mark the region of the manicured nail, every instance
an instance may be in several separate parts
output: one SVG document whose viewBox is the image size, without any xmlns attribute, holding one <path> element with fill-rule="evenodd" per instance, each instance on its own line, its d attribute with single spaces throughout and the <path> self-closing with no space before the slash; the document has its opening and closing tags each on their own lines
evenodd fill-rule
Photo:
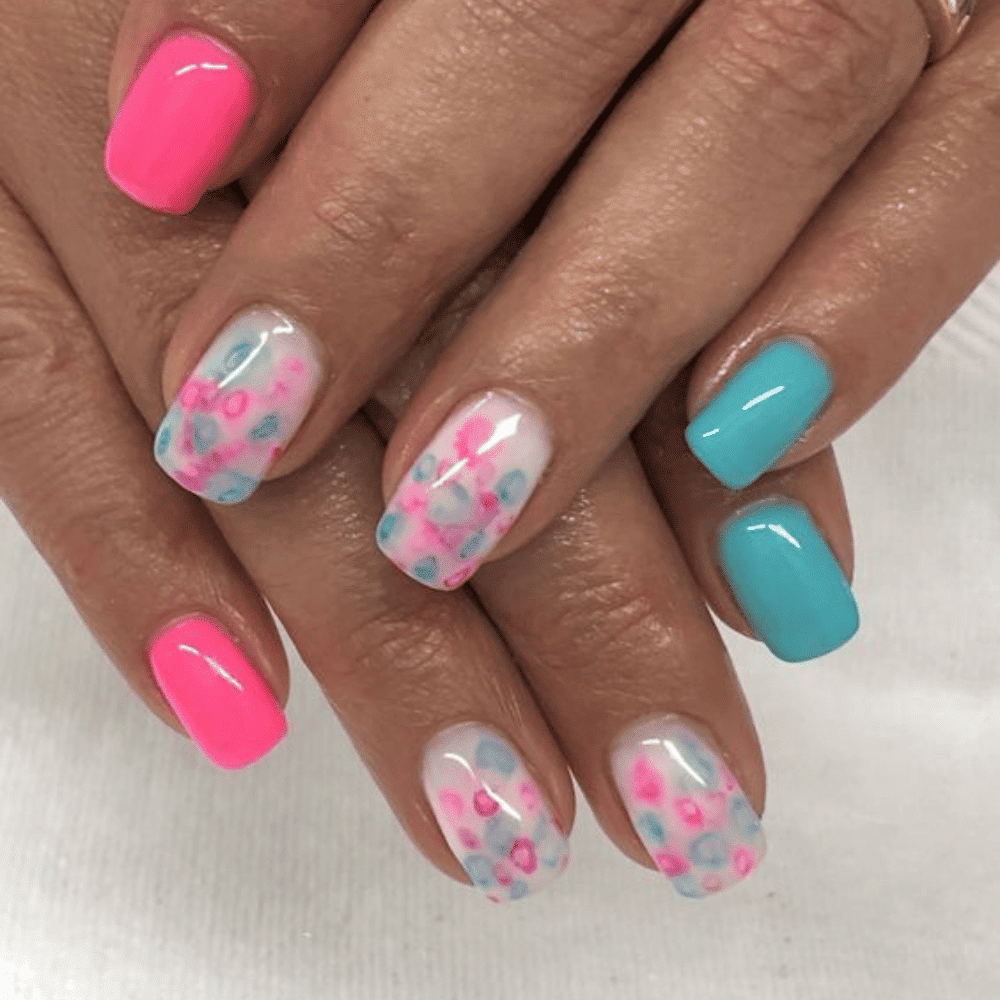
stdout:
<svg viewBox="0 0 1000 1000">
<path fill-rule="evenodd" d="M 728 381 L 720 392 L 687 428 L 686 439 L 691 450 L 720 483 L 732 489 L 744 489 L 778 461 L 802 435 L 823 408 L 833 391 L 832 376 L 826 364 L 812 351 L 798 341 L 787 340 L 775 342 L 763 349 Z"/>
<path fill-rule="evenodd" d="M 761 863 L 767 847 L 759 818 L 723 760 L 694 732 L 672 717 L 645 720 L 621 735 L 612 753 L 612 770 L 629 818 L 653 861 L 683 897 L 698 899 L 720 892 L 747 877 Z"/>
<path fill-rule="evenodd" d="M 298 428 L 309 409 L 320 380 L 321 367 L 310 335 L 283 315 L 265 308 L 245 312 L 232 321 L 213 343 L 179 393 L 156 433 L 154 452 L 158 464 L 183 487 L 204 498 L 220 504 L 237 504 L 252 494 Z"/>
<path fill-rule="evenodd" d="M 213 763 L 224 769 L 238 769 L 253 763 L 272 749 L 287 733 L 286 717 L 271 690 L 236 645 L 216 623 L 203 616 L 192 616 L 174 623 L 154 640 L 149 655 L 154 676 L 164 696 L 193 740 Z"/>
<path fill-rule="evenodd" d="M 466 582 L 520 515 L 552 455 L 550 437 L 543 419 L 533 406 L 507 392 L 488 392 L 456 411 L 443 425 L 431 443 L 404 478 L 377 526 L 376 537 L 381 551 L 409 576 L 434 589 L 451 590 Z"/>
<path fill-rule="evenodd" d="M 569 861 L 568 843 L 543 796 L 510 744 L 492 731 L 476 724 L 461 724 L 438 733 L 425 750 L 423 779 L 426 794 L 446 840 L 472 881 L 493 903 L 504 903 L 517 900 L 537 891 L 560 875 Z"/>
<path fill-rule="evenodd" d="M 185 32 L 165 37 L 140 71 L 120 107 L 107 140 L 105 160 L 107 174 L 117 187 L 143 206 L 160 211 L 181 214 L 190 211 L 200 199 L 210 178 L 222 166 L 255 108 L 255 88 L 249 72 L 236 54 L 205 35 Z"/>
<path fill-rule="evenodd" d="M 845 574 L 806 510 L 798 504 L 774 501 L 758 505 L 727 523 L 721 532 L 719 546 L 722 567 L 738 604 L 755 633 L 782 661 L 799 662 L 823 655 L 846 643 L 859 629 L 859 612 Z"/>
</svg>

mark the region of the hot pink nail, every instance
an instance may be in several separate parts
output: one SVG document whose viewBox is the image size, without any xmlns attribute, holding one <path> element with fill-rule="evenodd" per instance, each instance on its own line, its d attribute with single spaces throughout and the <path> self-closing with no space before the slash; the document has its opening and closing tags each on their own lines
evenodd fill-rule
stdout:
<svg viewBox="0 0 1000 1000">
<path fill-rule="evenodd" d="M 203 34 L 184 33 L 168 36 L 156 48 L 134 82 L 118 112 L 107 141 L 105 163 L 108 176 L 124 192 L 147 208 L 178 214 L 189 212 L 197 203 L 213 173 L 223 164 L 255 108 L 255 88 L 249 72 L 234 53 Z"/>
<path fill-rule="evenodd" d="M 241 651 L 216 623 L 203 616 L 192 616 L 174 623 L 154 640 L 149 653 L 154 676 L 163 694 L 192 738 L 213 763 L 224 769 L 242 768 L 254 762 L 271 750 L 287 733 L 285 716 L 273 693 Z"/>
</svg>

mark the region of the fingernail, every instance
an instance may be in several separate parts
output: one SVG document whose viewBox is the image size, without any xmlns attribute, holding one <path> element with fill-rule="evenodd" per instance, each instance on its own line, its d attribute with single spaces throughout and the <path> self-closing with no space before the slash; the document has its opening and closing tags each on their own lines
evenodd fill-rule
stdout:
<svg viewBox="0 0 1000 1000">
<path fill-rule="evenodd" d="M 424 754 L 423 780 L 426 794 L 448 845 L 477 888 L 492 902 L 504 903 L 524 898 L 553 881 L 567 866 L 569 854 L 568 843 L 539 789 L 512 746 L 490 729 L 468 722 L 443 731 L 430 742 Z"/>
<path fill-rule="evenodd" d="M 255 88 L 250 74 L 235 53 L 203 34 L 183 33 L 166 36 L 141 69 L 117 113 L 106 144 L 105 163 L 108 176 L 124 193 L 148 208 L 178 214 L 189 212 L 199 200 L 211 176 L 222 166 L 255 108 Z"/>
<path fill-rule="evenodd" d="M 154 640 L 149 652 L 153 674 L 164 696 L 193 740 L 213 763 L 224 769 L 242 769 L 265 755 L 285 736 L 287 729 L 284 713 L 268 686 L 236 645 L 216 623 L 203 616 L 192 616 L 174 623 Z"/>
<path fill-rule="evenodd" d="M 719 892 L 741 881 L 758 867 L 767 849 L 760 821 L 723 759 L 689 728 L 671 716 L 643 721 L 620 735 L 611 756 L 614 777 L 634 829 L 659 869 L 671 880 L 675 890 L 686 898 L 699 899 Z"/>
<path fill-rule="evenodd" d="M 179 485 L 205 499 L 222 504 L 240 503 L 252 494 L 298 428 L 309 410 L 320 380 L 321 366 L 310 334 L 284 316 L 268 309 L 257 309 L 241 314 L 223 330 L 185 383 L 156 433 L 154 451 L 157 462 Z"/>
<path fill-rule="evenodd" d="M 736 601 L 757 636 L 782 660 L 796 663 L 823 655 L 846 643 L 860 627 L 857 605 L 841 567 L 805 509 L 794 503 L 769 502 L 757 505 L 723 526 L 719 546 L 722 567 Z"/>
<path fill-rule="evenodd" d="M 493 391 L 483 394 L 451 415 L 402 481 L 378 525 L 376 535 L 380 550 L 409 576 L 432 588 L 452 591 L 471 576 L 513 524 L 530 497 L 551 457 L 550 437 L 543 418 L 534 407 L 510 393 Z"/>
<path fill-rule="evenodd" d="M 691 450 L 719 482 L 731 489 L 744 489 L 777 462 L 801 436 L 823 408 L 833 391 L 832 376 L 826 364 L 812 351 L 798 341 L 786 340 L 773 343 L 762 350 L 730 379 L 719 393 L 687 428 L 686 439 Z"/>
</svg>

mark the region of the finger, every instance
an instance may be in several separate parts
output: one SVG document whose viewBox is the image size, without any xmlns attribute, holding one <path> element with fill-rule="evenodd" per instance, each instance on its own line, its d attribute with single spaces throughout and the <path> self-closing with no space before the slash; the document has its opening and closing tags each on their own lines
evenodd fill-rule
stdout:
<svg viewBox="0 0 1000 1000">
<path fill-rule="evenodd" d="M 114 184 L 140 204 L 159 211 L 182 214 L 191 210 L 205 191 L 230 182 L 271 151 L 293 127 L 357 31 L 373 2 L 364 0 L 319 4 L 305 0 L 285 0 L 279 5 L 256 2 L 205 3 L 198 0 L 130 0 L 122 21 L 109 79 L 109 106 L 113 121 L 105 152 L 106 171 Z"/>
<path fill-rule="evenodd" d="M 40 237 L 0 189 L 0 382 L 6 389 L 0 396 L 0 493 L 61 582 L 89 628 L 135 690 L 165 723 L 189 734 L 211 761 L 223 768 L 245 767 L 270 750 L 286 733 L 282 705 L 288 694 L 287 664 L 267 608 L 201 509 L 165 486 L 148 456 L 149 433 L 125 396 L 93 330 Z"/>
<path fill-rule="evenodd" d="M 784 468 L 822 450 L 872 406 L 891 387 L 930 338 L 1000 258 L 1000 187 L 994 167 L 1000 144 L 993 125 L 996 93 L 997 44 L 1000 39 L 1000 5 L 983 3 L 959 49 L 923 76 L 901 109 L 829 199 L 776 272 L 728 329 L 709 345 L 693 370 L 688 406 L 692 421 L 687 433 L 691 447 L 717 479 L 733 487 L 749 483 L 769 468 Z"/>
<path fill-rule="evenodd" d="M 513 899 L 542 887 L 564 868 L 567 855 L 564 833 L 572 823 L 573 791 L 562 756 L 500 640 L 473 603 L 429 594 L 388 567 L 371 544 L 371 530 L 379 505 L 378 471 L 382 446 L 359 420 L 307 469 L 219 520 L 233 550 L 282 620 L 345 723 L 402 822 L 426 855 L 452 876 L 470 880 L 448 844 L 466 856 L 470 850 L 461 838 L 477 837 L 476 861 L 468 866 L 481 885 L 483 857 L 503 875 L 486 891 L 498 899 Z M 85 211 L 54 212 L 26 178 L 21 174 L 24 196 L 37 201 L 52 244 L 61 248 L 76 285 L 118 349 L 153 423 L 163 414 L 158 387 L 135 375 L 149 369 L 177 305 L 198 282 L 234 222 L 235 207 L 213 197 L 191 218 L 166 224 L 131 205 L 95 202 Z M 80 203 L 93 178 L 88 166 L 96 121 L 78 85 L 68 124 L 61 131 L 65 151 L 56 168 L 68 205 Z M 434 816 L 456 814 L 459 804 L 467 820 L 446 840 Z M 469 767 L 450 775 L 447 762 L 464 753 Z M 160 474 L 158 484 L 169 496 L 181 492 Z M 42 72 L 37 83 L 58 89 L 58 82 Z M 20 156 L 45 155 L 42 150 L 20 149 Z"/>
<path fill-rule="evenodd" d="M 546 886 L 565 869 L 569 853 L 564 833 L 573 823 L 573 794 L 565 763 L 532 697 L 502 643 L 470 597 L 431 593 L 396 572 L 371 546 L 371 529 L 381 504 L 377 472 L 383 445 L 361 419 L 351 422 L 309 467 L 264 487 L 244 505 L 215 510 L 228 541 L 278 614 L 406 831 L 425 855 L 446 873 L 472 883 L 496 903 L 517 900 Z"/>
<path fill-rule="evenodd" d="M 785 471 L 767 474 L 745 490 L 734 492 L 720 485 L 695 458 L 684 441 L 686 379 L 680 378 L 660 397 L 633 437 L 655 493 L 675 533 L 701 590 L 721 619 L 735 629 L 765 642 L 776 656 L 792 663 L 816 658 L 844 645 L 859 629 L 859 614 L 849 583 L 853 570 L 853 546 L 849 515 L 836 463 L 829 449 Z"/>
<path fill-rule="evenodd" d="M 384 550 L 408 572 L 419 577 L 433 559 L 441 569 L 433 584 L 447 587 L 465 578 L 495 545 L 497 556 L 518 547 L 562 508 L 636 423 L 661 389 L 762 283 L 829 190 L 891 113 L 916 76 L 926 55 L 925 25 L 912 0 L 873 5 L 858 2 L 773 4 L 712 0 L 702 5 L 626 99 L 601 133 L 507 279 L 431 374 L 390 444 L 384 476 L 390 515 L 406 515 L 409 527 L 394 534 Z M 513 430 L 502 442 L 476 430 L 501 425 Z"/>
<path fill-rule="evenodd" d="M 199 392 L 232 349 L 262 336 L 247 311 L 283 315 L 298 333 L 303 366 L 323 374 L 303 381 L 280 411 L 254 408 L 219 427 L 218 463 L 193 449 L 169 450 L 160 459 L 166 470 L 205 498 L 230 502 L 243 497 L 217 469 L 238 472 L 246 489 L 267 474 L 285 474 L 308 460 L 330 433 L 359 408 L 449 291 L 453 291 L 527 210 L 611 98 L 623 79 L 662 32 L 682 0 L 603 3 L 595 0 L 529 0 L 515 8 L 477 1 L 457 5 L 443 0 L 381 4 L 291 139 L 278 165 L 252 203 L 219 262 L 184 314 L 164 360 L 164 400 L 180 405 L 172 418 L 188 426 Z M 272 413 L 278 418 L 275 433 L 260 441 L 252 435 Z M 258 380 L 265 395 L 273 386 L 264 369 Z"/>
<path fill-rule="evenodd" d="M 746 702 L 719 636 L 628 443 L 622 447 L 554 525 L 509 558 L 484 568 L 473 586 L 513 650 L 555 732 L 578 781 L 606 833 L 629 857 L 663 872 L 682 896 L 701 899 L 737 883 L 758 866 L 766 849 L 759 819 L 764 799 L 764 768 Z"/>
</svg>

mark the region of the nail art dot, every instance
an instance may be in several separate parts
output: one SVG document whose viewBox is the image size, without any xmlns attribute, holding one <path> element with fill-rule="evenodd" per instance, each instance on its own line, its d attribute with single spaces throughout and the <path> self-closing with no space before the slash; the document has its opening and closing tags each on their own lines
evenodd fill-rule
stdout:
<svg viewBox="0 0 1000 1000">
<path fill-rule="evenodd" d="M 172 436 L 170 427 L 164 425 L 159 432 L 157 436 L 155 449 L 157 457 L 162 457 L 168 449 Z"/>
<path fill-rule="evenodd" d="M 528 481 L 526 475 L 518 468 L 503 475 L 496 485 L 495 492 L 501 504 L 505 507 L 509 508 L 517 506 L 525 500 L 528 490 Z"/>
<path fill-rule="evenodd" d="M 428 499 L 428 518 L 439 525 L 454 525 L 463 524 L 471 518 L 473 504 L 472 497 L 461 484 L 452 482 L 443 484 L 431 490 Z"/>
<path fill-rule="evenodd" d="M 485 848 L 496 856 L 509 856 L 519 835 L 520 824 L 512 817 L 502 813 L 490 818 L 487 822 L 483 834 L 483 843 Z"/>
<path fill-rule="evenodd" d="M 718 833 L 713 831 L 702 835 L 692 842 L 689 849 L 689 857 L 695 865 L 714 869 L 723 868 L 729 863 L 729 849 L 725 838 Z"/>
<path fill-rule="evenodd" d="M 419 579 L 424 582 L 432 582 L 437 578 L 438 572 L 438 563 L 435 557 L 426 557 L 416 564 L 413 569 L 413 574 Z"/>
<path fill-rule="evenodd" d="M 744 795 L 735 795 L 732 800 L 730 808 L 730 821 L 736 833 L 742 838 L 749 841 L 757 837 L 761 831 L 761 823 Z"/>
<path fill-rule="evenodd" d="M 254 349 L 254 345 L 247 342 L 241 342 L 233 347 L 226 355 L 222 365 L 224 374 L 231 374 L 247 361 Z"/>
<path fill-rule="evenodd" d="M 673 879 L 673 885 L 675 889 L 681 896 L 692 899 L 700 899 L 705 896 L 705 892 L 692 874 L 683 874 Z"/>
<path fill-rule="evenodd" d="M 264 440 L 276 434 L 279 426 L 279 419 L 277 414 L 267 414 L 259 424 L 251 429 L 250 434 L 256 440 Z"/>
<path fill-rule="evenodd" d="M 470 558 L 476 554 L 481 547 L 485 539 L 484 531 L 480 531 L 467 540 L 459 551 L 459 557 L 464 560 Z"/>
<path fill-rule="evenodd" d="M 518 880 L 510 887 L 509 894 L 511 900 L 517 900 L 526 897 L 530 892 L 529 886 L 526 882 Z"/>
<path fill-rule="evenodd" d="M 259 485 L 257 481 L 231 471 L 229 471 L 213 479 L 209 484 L 209 496 L 218 503 L 226 505 L 240 503 L 252 494 Z"/>
<path fill-rule="evenodd" d="M 192 418 L 193 442 L 196 453 L 201 455 L 208 451 L 217 441 L 219 437 L 219 425 L 217 421 L 201 414 L 195 414 Z"/>
<path fill-rule="evenodd" d="M 437 461 L 434 455 L 430 453 L 425 453 L 413 468 L 412 475 L 413 480 L 418 483 L 423 483 L 431 479 L 435 471 L 437 465 Z"/>
<path fill-rule="evenodd" d="M 526 874 L 531 875 L 537 870 L 538 862 L 535 847 L 531 840 L 527 838 L 516 838 L 510 852 L 510 858 L 517 868 Z"/>
<path fill-rule="evenodd" d="M 639 816 L 635 824 L 638 831 L 642 837 L 646 838 L 654 844 L 664 844 L 667 838 L 663 825 L 655 814 L 648 812 Z"/>
<path fill-rule="evenodd" d="M 498 812 L 500 807 L 498 802 L 484 788 L 475 793 L 473 800 L 473 805 L 476 812 L 481 816 L 486 817 L 490 817 L 494 815 Z"/>
<path fill-rule="evenodd" d="M 690 871 L 690 865 L 688 861 L 678 853 L 671 851 L 665 851 L 657 854 L 654 859 L 660 870 L 669 877 L 674 878 L 681 876 Z"/>
<path fill-rule="evenodd" d="M 463 862 L 463 866 L 473 883 L 479 888 L 485 890 L 493 887 L 494 881 L 491 863 L 485 855 L 479 854 L 466 856 Z"/>
<path fill-rule="evenodd" d="M 379 542 L 383 543 L 389 540 L 400 525 L 402 518 L 400 514 L 388 513 L 383 516 L 378 525 L 377 530 L 377 537 Z"/>
<path fill-rule="evenodd" d="M 517 762 L 513 753 L 497 741 L 489 739 L 481 740 L 476 748 L 475 759 L 476 766 L 480 768 L 491 768 L 508 777 L 513 774 L 517 766 Z"/>
</svg>

